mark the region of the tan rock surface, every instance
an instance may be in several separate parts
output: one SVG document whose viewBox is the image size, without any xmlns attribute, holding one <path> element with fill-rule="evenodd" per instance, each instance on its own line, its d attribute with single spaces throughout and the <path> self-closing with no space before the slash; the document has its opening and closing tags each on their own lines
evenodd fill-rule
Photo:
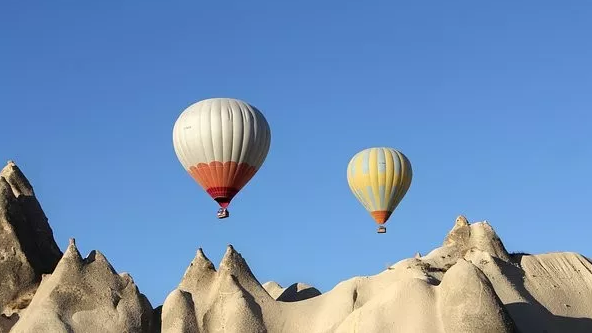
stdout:
<svg viewBox="0 0 592 333">
<path fill-rule="evenodd" d="M 177 288 L 170 293 L 162 306 L 154 310 L 128 274 L 117 274 L 103 255 L 96 250 L 83 259 L 72 240 L 63 256 L 55 244 L 51 230 L 28 181 L 14 164 L 9 164 L 0 174 L 0 302 L 4 314 L 0 318 L 0 332 L 162 332 L 166 333 L 263 332 L 345 333 L 422 332 L 445 333 L 472 332 L 592 332 L 592 265 L 586 257 L 570 252 L 533 255 L 508 253 L 495 231 L 487 222 L 469 223 L 465 216 L 460 216 L 440 247 L 423 256 L 418 253 L 412 258 L 404 259 L 375 275 L 349 278 L 323 294 L 306 284 L 296 283 L 285 289 L 274 281 L 261 285 L 239 252 L 229 244 L 218 270 L 199 248 Z"/>
</svg>

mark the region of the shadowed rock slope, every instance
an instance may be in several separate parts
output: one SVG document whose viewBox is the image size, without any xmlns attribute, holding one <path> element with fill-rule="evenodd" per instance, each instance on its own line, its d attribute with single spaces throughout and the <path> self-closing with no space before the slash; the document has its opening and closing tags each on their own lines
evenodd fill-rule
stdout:
<svg viewBox="0 0 592 333">
<path fill-rule="evenodd" d="M 309 285 L 296 283 L 285 289 L 275 282 L 260 284 L 241 255 L 230 244 L 217 270 L 200 248 L 186 271 L 177 288 L 170 293 L 162 306 L 154 310 L 127 273 L 117 274 L 100 251 L 93 251 L 83 259 L 72 240 L 63 255 L 54 243 L 50 228 L 29 183 L 12 162 L 2 172 L 0 179 L 0 303 L 4 312 L 0 319 L 0 332 L 162 332 L 166 333 L 265 332 L 345 333 L 412 332 L 454 333 L 471 332 L 592 332 L 592 266 L 586 258 L 576 253 L 551 253 L 539 255 L 509 254 L 491 226 L 487 222 L 469 223 L 465 217 L 460 216 L 440 247 L 425 255 L 402 260 L 377 275 L 350 278 L 323 294 Z"/>
<path fill-rule="evenodd" d="M 0 333 L 5 332 L 16 322 L 22 309 L 28 305 L 41 280 L 41 274 L 52 272 L 62 254 L 53 238 L 53 234 L 46 217 L 34 193 L 32 186 L 20 170 L 13 162 L 9 162 L 0 172 Z"/>
<path fill-rule="evenodd" d="M 277 301 L 290 302 L 300 301 L 320 295 L 321 293 L 320 291 L 313 287 L 303 283 L 295 283 L 286 288 L 281 287 L 279 284 L 273 281 L 270 281 L 263 284 L 263 288 Z"/>
</svg>

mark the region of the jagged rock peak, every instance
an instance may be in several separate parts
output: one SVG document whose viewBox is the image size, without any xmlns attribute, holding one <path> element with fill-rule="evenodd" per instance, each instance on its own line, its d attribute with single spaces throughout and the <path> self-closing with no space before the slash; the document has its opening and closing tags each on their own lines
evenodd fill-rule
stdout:
<svg viewBox="0 0 592 333">
<path fill-rule="evenodd" d="M 196 290 L 208 285 L 216 275 L 216 271 L 213 264 L 205 255 L 201 247 L 199 248 L 196 253 L 195 257 L 187 268 L 181 280 L 179 287 L 184 290 Z"/>
<path fill-rule="evenodd" d="M 224 268 L 227 269 L 231 269 L 236 266 L 239 266 L 246 265 L 246 263 L 244 259 L 241 254 L 237 252 L 231 244 L 228 244 L 226 251 L 220 264 L 220 269 Z"/>
<path fill-rule="evenodd" d="M 464 226 L 468 226 L 470 224 L 467 219 L 464 215 L 459 215 L 456 220 L 455 223 L 455 227 L 457 226 L 461 227 Z"/>
<path fill-rule="evenodd" d="M 215 266 L 205 254 L 200 246 L 197 251 L 194 259 L 191 264 L 196 266 L 202 269 L 211 270 L 215 271 Z"/>
<path fill-rule="evenodd" d="M 232 244 L 228 244 L 227 247 L 225 254 L 225 256 L 232 255 L 230 254 L 236 253 L 238 254 L 234 248 Z"/>
<path fill-rule="evenodd" d="M 52 273 L 61 257 L 62 253 L 53 239 L 53 234 L 46 217 L 33 192 L 32 186 L 24 175 L 14 162 L 10 161 L 0 172 L 0 312 L 8 316 L 15 315 L 20 317 L 20 311 L 27 307 L 44 274 Z M 3 323 L 10 326 L 14 324 L 11 320 Z"/>
<path fill-rule="evenodd" d="M 130 275 L 130 279 L 123 274 L 118 274 L 104 254 L 97 250 L 92 250 L 85 259 L 81 254 L 76 245 L 76 242 L 74 238 L 70 238 L 68 247 L 55 270 L 58 271 L 77 269 L 90 265 L 103 272 L 100 274 L 114 275 L 118 275 L 125 280 L 133 281 Z M 66 261 L 69 263 L 62 263 Z"/>
<path fill-rule="evenodd" d="M 238 253 L 230 243 L 227 247 L 225 254 L 220 264 L 220 272 L 226 272 L 239 278 L 244 278 L 248 277 L 249 280 L 257 281 L 246 261 L 239 252 Z"/>
<path fill-rule="evenodd" d="M 470 235 L 470 225 L 468 221 L 465 216 L 461 215 L 456 218 L 454 227 L 451 230 L 446 237 L 443 244 L 444 246 L 453 245 L 457 243 L 466 243 Z"/>
<path fill-rule="evenodd" d="M 272 288 L 277 289 L 277 288 L 282 289 L 284 288 L 278 283 L 274 281 L 267 281 L 269 282 L 265 282 L 262 286 L 267 290 L 268 288 Z"/>
<path fill-rule="evenodd" d="M 278 297 L 284 292 L 285 288 L 284 288 L 278 283 L 274 281 L 267 281 L 269 282 L 265 282 L 262 286 L 265 290 L 272 298 L 277 300 Z"/>
<path fill-rule="evenodd" d="M 32 186 L 28 180 L 24 175 L 18 166 L 12 161 L 8 161 L 7 165 L 0 171 L 0 176 L 6 179 L 10 186 L 14 194 L 17 198 L 22 195 L 29 196 L 34 196 L 34 192 Z"/>
<path fill-rule="evenodd" d="M 284 289 L 282 293 L 276 299 L 277 301 L 290 302 L 294 302 L 303 300 L 307 299 L 321 295 L 321 292 L 317 289 L 309 285 L 302 283 L 295 283 L 288 287 Z"/>
<path fill-rule="evenodd" d="M 445 239 L 443 243 L 444 246 L 453 246 L 458 248 L 461 255 L 474 248 L 487 252 L 493 256 L 497 257 L 503 260 L 509 260 L 509 255 L 500 239 L 490 224 L 486 221 L 470 224 L 466 218 L 467 217 L 461 215 L 457 218 L 454 226 Z"/>
<path fill-rule="evenodd" d="M 98 267 L 104 271 L 107 271 L 114 275 L 119 275 L 114 268 L 103 253 L 97 250 L 92 250 L 87 257 L 83 261 L 84 265 L 92 264 Z M 125 279 L 125 277 L 121 275 L 119 276 Z M 133 279 L 130 280 L 133 281 Z"/>
<path fill-rule="evenodd" d="M 69 238 L 69 243 L 67 248 L 62 257 L 64 259 L 68 258 L 69 259 L 74 259 L 78 261 L 82 262 L 83 259 L 78 249 L 77 248 L 75 238 Z"/>
<path fill-rule="evenodd" d="M 14 230 L 16 236 L 15 240 L 23 251 L 27 259 L 38 275 L 51 272 L 59 260 L 62 254 L 53 237 L 53 232 L 43 211 L 34 193 L 33 188 L 25 176 L 14 162 L 10 161 L 0 172 L 0 200 L 3 204 L 0 214 L 4 216 L 3 220 L 11 225 L 10 229 Z M 6 245 L 8 240 L 3 240 Z"/>
<path fill-rule="evenodd" d="M 98 262 L 109 263 L 109 262 L 105 255 L 101 252 L 97 250 L 92 250 L 89 254 L 87 258 L 88 260 L 88 262 Z"/>
<path fill-rule="evenodd" d="M 119 277 L 120 277 L 127 283 L 134 283 L 135 285 L 135 282 L 132 276 L 127 272 L 121 272 L 123 273 L 118 273 Z"/>
<path fill-rule="evenodd" d="M 110 265 L 106 257 L 96 250 L 92 251 L 86 259 L 82 259 L 76 245 L 75 239 L 71 238 L 67 249 L 53 273 L 45 278 L 34 296 L 27 310 L 12 329 L 14 333 L 35 332 L 103 332 L 107 333 L 124 332 L 136 333 L 153 332 L 152 306 L 145 296 L 140 293 L 136 285 L 128 274 L 117 274 Z"/>
</svg>

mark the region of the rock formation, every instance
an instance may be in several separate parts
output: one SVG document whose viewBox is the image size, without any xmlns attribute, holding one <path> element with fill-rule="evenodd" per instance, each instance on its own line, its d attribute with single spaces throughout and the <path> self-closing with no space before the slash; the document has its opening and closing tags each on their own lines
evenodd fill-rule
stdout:
<svg viewBox="0 0 592 333">
<path fill-rule="evenodd" d="M 286 288 L 281 287 L 279 284 L 273 281 L 270 281 L 263 284 L 263 287 L 275 300 L 285 302 L 294 302 L 303 300 L 311 298 L 319 295 L 322 293 L 320 291 L 313 287 L 303 283 L 295 283 Z"/>
<path fill-rule="evenodd" d="M 84 260 L 75 245 L 74 239 L 71 239 L 67 249 L 54 271 L 51 275 L 45 275 L 30 304 L 10 332 L 18 333 L 35 332 L 100 332 L 111 333 L 127 332 L 131 333 L 152 332 L 152 307 L 148 300 L 139 292 L 130 275 L 125 273 L 118 275 L 104 256 L 99 251 L 93 251 Z"/>
<path fill-rule="evenodd" d="M 346 333 L 413 332 L 455 333 L 484 332 L 592 332 L 592 265 L 585 256 L 574 253 L 551 253 L 539 255 L 509 254 L 488 222 L 469 223 L 465 217 L 460 216 L 440 247 L 423 256 L 418 253 L 412 258 L 402 260 L 373 276 L 355 277 L 340 283 L 324 294 L 312 287 L 298 282 L 285 289 L 275 282 L 259 283 L 241 255 L 229 244 L 218 270 L 199 248 L 176 289 L 169 294 L 162 306 L 154 309 L 127 274 L 117 274 L 100 251 L 92 251 L 85 259 L 79 254 L 73 238 L 63 256 L 53 239 L 51 230 L 29 183 L 12 162 L 0 173 L 0 304 L 4 313 L 0 317 L 0 332 L 161 332 L 165 333 L 266 332 Z"/>
<path fill-rule="evenodd" d="M 5 332 L 15 323 L 19 316 L 20 311 L 28 305 L 36 290 L 41 279 L 41 274 L 51 273 L 62 255 L 53 238 L 53 232 L 29 182 L 19 169 L 12 161 L 0 171 L 0 333 Z"/>
</svg>

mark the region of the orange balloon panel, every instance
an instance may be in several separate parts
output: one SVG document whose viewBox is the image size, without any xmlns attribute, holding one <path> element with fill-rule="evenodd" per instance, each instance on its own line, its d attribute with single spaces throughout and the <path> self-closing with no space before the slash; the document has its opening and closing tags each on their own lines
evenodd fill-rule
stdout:
<svg viewBox="0 0 592 333">
<path fill-rule="evenodd" d="M 216 161 L 208 163 L 200 163 L 195 166 L 191 166 L 188 171 L 195 180 L 215 200 L 223 207 L 227 207 L 232 199 L 249 181 L 257 172 L 256 168 L 245 163 L 238 164 L 232 161 L 223 163 Z"/>
<path fill-rule="evenodd" d="M 373 217 L 377 224 L 385 224 L 387 220 L 388 220 L 392 213 L 393 212 L 387 211 L 372 211 L 371 214 L 372 218 Z"/>
</svg>

